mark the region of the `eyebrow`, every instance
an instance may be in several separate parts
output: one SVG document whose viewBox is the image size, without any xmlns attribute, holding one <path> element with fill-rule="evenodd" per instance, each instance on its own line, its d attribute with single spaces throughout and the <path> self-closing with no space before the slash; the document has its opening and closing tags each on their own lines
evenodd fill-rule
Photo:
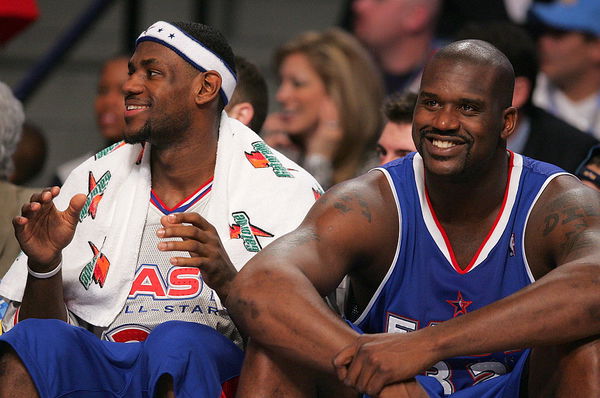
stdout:
<svg viewBox="0 0 600 398">
<path fill-rule="evenodd" d="M 158 59 L 154 58 L 147 58 L 149 59 L 144 59 L 139 62 L 141 67 L 146 67 L 158 64 L 160 64 L 160 62 Z M 131 69 L 135 69 L 134 63 L 131 61 L 129 61 L 128 63 L 128 67 L 131 71 Z"/>
<path fill-rule="evenodd" d="M 161 64 L 160 63 L 156 58 L 151 58 L 147 59 L 142 59 L 144 60 L 140 61 L 140 65 L 145 67 L 157 64 Z"/>
<path fill-rule="evenodd" d="M 433 98 L 437 98 L 439 97 L 435 94 L 429 92 L 423 91 L 422 91 L 419 96 L 424 96 Z"/>
<path fill-rule="evenodd" d="M 482 108 L 485 104 L 485 102 L 481 100 L 472 98 L 464 97 L 458 99 L 457 103 L 474 105 L 480 108 Z M 435 99 L 439 99 L 439 96 L 433 93 L 422 91 L 419 97 L 423 97 Z"/>
</svg>

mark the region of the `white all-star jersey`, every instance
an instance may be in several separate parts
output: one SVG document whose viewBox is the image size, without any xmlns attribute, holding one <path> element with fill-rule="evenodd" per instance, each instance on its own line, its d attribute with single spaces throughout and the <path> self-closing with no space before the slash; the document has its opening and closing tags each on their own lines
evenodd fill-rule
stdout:
<svg viewBox="0 0 600 398">
<path fill-rule="evenodd" d="M 199 268 L 175 266 L 170 263 L 171 257 L 189 257 L 188 252 L 160 252 L 157 247 L 158 243 L 169 239 L 157 238 L 156 231 L 163 226 L 160 222 L 162 216 L 178 212 L 196 212 L 205 218 L 212 185 L 212 178 L 189 197 L 172 208 L 166 207 L 156 195 L 152 192 L 137 262 L 134 280 L 126 302 L 122 310 L 113 322 L 102 334 L 102 339 L 119 342 L 143 341 L 154 327 L 166 321 L 175 320 L 199 323 L 212 327 L 239 345 L 241 344 L 241 337 L 225 309 L 215 299 L 216 293 L 203 282 Z M 180 238 L 168 238 L 174 240 Z"/>
</svg>

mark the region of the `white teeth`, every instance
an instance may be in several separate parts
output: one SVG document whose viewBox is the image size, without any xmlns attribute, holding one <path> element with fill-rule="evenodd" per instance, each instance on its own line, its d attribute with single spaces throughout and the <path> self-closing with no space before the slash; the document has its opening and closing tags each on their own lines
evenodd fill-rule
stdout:
<svg viewBox="0 0 600 398">
<path fill-rule="evenodd" d="M 454 143 L 449 141 L 436 140 L 432 140 L 433 147 L 434 146 L 440 148 L 450 148 L 455 146 L 458 145 Z"/>
<path fill-rule="evenodd" d="M 129 105 L 125 108 L 128 110 L 135 110 L 148 108 L 145 106 Z"/>
</svg>

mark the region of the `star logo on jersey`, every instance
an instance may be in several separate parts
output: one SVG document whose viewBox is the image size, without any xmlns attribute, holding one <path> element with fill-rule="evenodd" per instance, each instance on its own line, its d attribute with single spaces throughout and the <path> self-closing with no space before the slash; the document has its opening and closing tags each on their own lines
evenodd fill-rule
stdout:
<svg viewBox="0 0 600 398">
<path fill-rule="evenodd" d="M 458 290 L 457 299 L 455 300 L 446 300 L 447 303 L 451 304 L 454 308 L 454 313 L 453 317 L 457 317 L 457 316 L 466 314 L 467 312 L 467 307 L 469 307 L 472 303 L 472 301 L 464 300 L 461 292 L 459 291 Z"/>
<path fill-rule="evenodd" d="M 80 274 L 79 279 L 83 286 L 87 290 L 93 281 L 103 287 L 110 267 L 110 261 L 93 242 L 89 241 L 88 242 L 93 253 L 92 260 L 85 265 Z"/>
<path fill-rule="evenodd" d="M 88 194 L 83 207 L 79 215 L 79 221 L 82 222 L 88 215 L 95 219 L 99 203 L 103 196 L 103 194 L 106 189 L 111 178 L 111 174 L 110 171 L 106 171 L 99 180 L 96 180 L 92 171 L 89 171 L 88 182 Z"/>
<path fill-rule="evenodd" d="M 262 229 L 251 224 L 249 218 L 245 212 L 235 212 L 232 213 L 235 223 L 230 226 L 230 239 L 242 239 L 246 251 L 255 252 L 261 251 L 262 247 L 257 237 L 273 237 L 274 235 Z"/>
<path fill-rule="evenodd" d="M 263 141 L 257 141 L 252 143 L 253 151 L 244 153 L 247 159 L 254 168 L 271 168 L 276 176 L 283 177 L 293 178 L 293 176 L 290 172 L 273 153 L 269 147 Z"/>
</svg>

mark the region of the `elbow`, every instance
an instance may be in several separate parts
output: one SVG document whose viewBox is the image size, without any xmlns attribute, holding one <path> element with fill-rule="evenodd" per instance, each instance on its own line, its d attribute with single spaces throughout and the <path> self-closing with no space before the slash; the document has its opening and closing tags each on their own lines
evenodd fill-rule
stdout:
<svg viewBox="0 0 600 398">
<path fill-rule="evenodd" d="M 260 315 L 261 311 L 259 308 L 257 293 L 262 290 L 260 279 L 256 272 L 253 272 L 245 267 L 236 276 L 232 282 L 225 304 L 235 323 L 243 331 L 247 333 L 249 328 Z"/>
</svg>

